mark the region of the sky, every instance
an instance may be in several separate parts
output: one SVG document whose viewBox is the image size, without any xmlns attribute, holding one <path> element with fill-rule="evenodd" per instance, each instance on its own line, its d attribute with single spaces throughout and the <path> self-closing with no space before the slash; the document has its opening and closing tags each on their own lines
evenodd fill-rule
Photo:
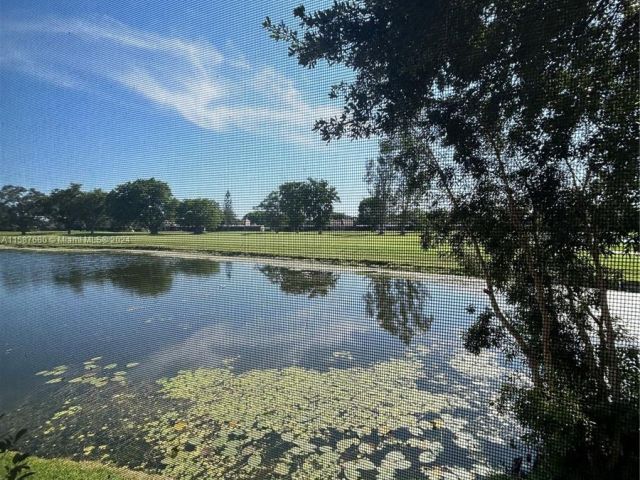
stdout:
<svg viewBox="0 0 640 480">
<path fill-rule="evenodd" d="M 107 190 L 130 179 L 155 177 L 169 183 L 176 198 L 206 197 L 222 202 L 226 190 L 230 190 L 237 215 L 247 213 L 282 182 L 303 180 L 308 177 L 323 178 L 336 187 L 342 201 L 333 210 L 354 215 L 367 190 L 363 180 L 366 160 L 376 155 L 377 144 L 373 139 L 356 141 L 345 139 L 325 143 L 312 128 L 315 120 L 340 112 L 340 102 L 328 98 L 330 85 L 353 77 L 347 69 L 322 64 L 312 70 L 301 67 L 287 53 L 287 44 L 274 42 L 260 25 L 266 16 L 293 24 L 292 10 L 301 0 L 235 2 L 216 0 L 128 0 L 108 1 L 86 0 L 1 0 L 0 13 L 0 185 L 15 184 L 47 192 L 76 181 L 86 189 L 101 188 Z M 304 2 L 308 10 L 323 6 L 323 1 Z"/>
</svg>

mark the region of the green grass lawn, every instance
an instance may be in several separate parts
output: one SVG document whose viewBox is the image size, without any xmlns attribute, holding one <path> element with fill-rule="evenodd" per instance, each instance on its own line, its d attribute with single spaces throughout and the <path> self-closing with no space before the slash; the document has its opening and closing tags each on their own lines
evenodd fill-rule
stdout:
<svg viewBox="0 0 640 480">
<path fill-rule="evenodd" d="M 450 257 L 446 255 L 446 249 L 434 249 L 425 251 L 420 248 L 418 233 L 409 233 L 404 236 L 392 232 L 383 235 L 361 232 L 326 232 L 320 235 L 315 232 L 299 233 L 215 232 L 198 235 L 181 232 L 165 232 L 155 235 L 144 233 L 96 233 L 101 241 L 97 243 L 82 242 L 80 237 L 88 237 L 87 232 L 73 232 L 71 237 L 59 232 L 31 233 L 23 240 L 5 238 L 19 234 L 5 232 L 0 234 L 0 245 L 56 247 L 112 248 L 191 251 L 233 255 L 247 255 L 281 257 L 317 260 L 338 263 L 375 265 L 437 273 L 461 274 L 463 269 Z M 640 255 L 616 255 L 607 259 L 609 266 L 623 269 L 625 281 L 640 281 Z M 118 237 L 126 237 L 130 241 L 123 243 L 111 242 Z"/>
<path fill-rule="evenodd" d="M 83 461 L 75 461 L 64 459 L 46 459 L 34 457 L 29 457 L 27 463 L 35 474 L 28 478 L 36 480 L 168 480 L 167 477 L 152 475 L 130 470 L 103 465 L 97 462 Z M 0 475 L 4 475 L 4 470 L 7 457 L 0 454 Z"/>
</svg>

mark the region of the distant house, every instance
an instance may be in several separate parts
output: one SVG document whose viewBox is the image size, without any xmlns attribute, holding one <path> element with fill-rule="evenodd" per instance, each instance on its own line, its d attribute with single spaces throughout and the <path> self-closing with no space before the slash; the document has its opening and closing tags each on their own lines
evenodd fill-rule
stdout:
<svg viewBox="0 0 640 480">
<path fill-rule="evenodd" d="M 338 228 L 343 227 L 353 227 L 356 222 L 356 218 L 346 215 L 342 214 L 338 214 L 333 216 L 330 220 L 330 227 Z"/>
<path fill-rule="evenodd" d="M 178 231 L 183 230 L 180 225 L 177 224 L 177 223 L 166 220 L 165 220 L 162 225 L 162 230 L 167 231 Z"/>
<path fill-rule="evenodd" d="M 241 225 L 246 226 L 251 226 L 252 224 L 252 223 L 249 219 L 245 217 L 241 222 Z"/>
</svg>

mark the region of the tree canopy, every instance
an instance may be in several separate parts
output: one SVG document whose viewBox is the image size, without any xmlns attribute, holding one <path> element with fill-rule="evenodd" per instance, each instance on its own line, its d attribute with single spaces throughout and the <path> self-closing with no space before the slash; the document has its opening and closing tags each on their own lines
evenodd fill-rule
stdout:
<svg viewBox="0 0 640 480">
<path fill-rule="evenodd" d="M 66 189 L 54 189 L 48 196 L 45 203 L 47 214 L 58 223 L 63 226 L 68 233 L 77 225 L 81 218 L 83 213 L 83 194 L 81 190 L 82 186 L 76 183 L 71 183 Z"/>
<path fill-rule="evenodd" d="M 223 213 L 223 220 L 225 225 L 228 226 L 235 224 L 237 219 L 235 213 L 233 209 L 233 205 L 231 195 L 229 190 L 227 190 L 224 198 Z"/>
<path fill-rule="evenodd" d="M 100 223 L 107 219 L 106 205 L 107 193 L 99 189 L 95 189 L 88 192 L 83 192 L 80 199 L 80 209 L 79 220 L 84 224 L 85 228 L 89 230 L 93 234 Z"/>
<path fill-rule="evenodd" d="M 303 182 L 287 182 L 283 184 L 275 191 L 271 192 L 252 214 L 257 215 L 269 226 L 276 229 L 286 224 L 292 231 L 299 231 L 306 223 L 315 227 L 319 233 L 328 226 L 333 210 L 333 203 L 340 200 L 336 189 L 325 180 L 317 180 L 310 178 Z"/>
<path fill-rule="evenodd" d="M 305 201 L 305 206 L 304 210 L 307 221 L 313 225 L 317 229 L 319 233 L 329 224 L 331 215 L 333 211 L 333 203 L 339 201 L 339 197 L 335 188 L 329 185 L 326 180 L 315 180 L 310 177 L 304 185 Z"/>
<path fill-rule="evenodd" d="M 19 230 L 23 235 L 39 223 L 38 218 L 43 213 L 45 196 L 40 192 L 34 189 L 27 189 L 23 187 L 11 185 L 4 185 L 0 191 L 0 218 L 3 228 Z"/>
<path fill-rule="evenodd" d="M 186 199 L 181 201 L 177 209 L 177 217 L 178 223 L 184 227 L 188 227 L 196 229 L 196 231 L 201 229 L 212 230 L 219 226 L 223 219 L 223 215 L 217 202 L 208 199 L 200 198 L 198 199 Z"/>
<path fill-rule="evenodd" d="M 532 386 L 509 385 L 503 398 L 529 432 L 526 438 L 540 449 L 540 469 L 561 478 L 617 478 L 638 476 L 638 361 L 636 349 L 627 347 L 618 320 L 611 311 L 606 290 L 617 283 L 618 272 L 603 267 L 602 255 L 617 248 L 625 239 L 638 236 L 637 210 L 640 205 L 638 175 L 638 4 L 629 0 L 541 1 L 406 0 L 337 1 L 323 11 L 307 12 L 303 5 L 294 10 L 300 29 L 264 21 L 272 37 L 289 43 L 289 52 L 302 66 L 313 67 L 322 60 L 354 69 L 354 79 L 335 86 L 329 94 L 344 101 L 341 115 L 317 121 L 315 127 L 325 140 L 376 135 L 393 140 L 394 163 L 404 169 L 413 183 L 435 190 L 448 210 L 448 240 L 456 257 L 484 279 L 489 309 L 469 308 L 477 318 L 465 341 L 472 352 L 494 346 L 523 359 L 529 368 Z"/>
<path fill-rule="evenodd" d="M 119 185 L 109 193 L 107 200 L 108 209 L 111 216 L 117 224 L 124 226 L 137 225 L 148 228 L 151 233 L 157 234 L 164 221 L 171 219 L 175 213 L 176 201 L 172 196 L 171 189 L 167 183 L 152 178 L 148 179 L 140 179 Z"/>
</svg>

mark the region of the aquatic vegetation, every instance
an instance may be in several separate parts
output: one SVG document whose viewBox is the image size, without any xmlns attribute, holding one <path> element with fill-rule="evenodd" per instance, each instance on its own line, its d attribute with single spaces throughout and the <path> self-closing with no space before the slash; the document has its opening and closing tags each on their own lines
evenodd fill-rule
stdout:
<svg viewBox="0 0 640 480">
<path fill-rule="evenodd" d="M 444 344 L 436 348 L 417 345 L 402 357 L 364 366 L 348 351 L 340 350 L 328 353 L 333 360 L 348 361 L 352 367 L 322 371 L 297 367 L 242 371 L 235 371 L 236 356 L 222 361 L 223 367 L 184 371 L 143 388 L 127 381 L 127 370 L 103 367 L 96 358 L 66 371 L 80 370 L 78 376 L 66 381 L 65 401 L 49 418 L 42 430 L 42 445 L 54 445 L 57 453 L 64 441 L 65 455 L 160 471 L 173 478 L 346 479 L 440 478 L 444 480 L 474 480 L 493 473 L 500 463 L 487 461 L 487 445 L 494 453 L 499 444 L 507 450 L 508 433 L 514 430 L 506 419 L 499 419 L 490 403 L 497 380 L 495 360 L 483 355 L 475 359 L 476 367 L 470 371 L 467 355 Z M 430 359 L 448 359 L 434 366 Z M 85 371 L 86 364 L 96 367 Z"/>
<path fill-rule="evenodd" d="M 47 377 L 52 376 L 58 376 L 62 375 L 68 371 L 69 367 L 66 365 L 61 365 L 49 370 L 45 370 L 37 372 L 35 375 L 39 376 L 43 376 Z"/>
<path fill-rule="evenodd" d="M 67 382 L 73 384 L 86 384 L 98 388 L 106 386 L 110 381 L 119 383 L 123 385 L 127 383 L 126 375 L 128 371 L 116 371 L 112 373 L 110 371 L 116 369 L 118 364 L 112 363 L 102 366 L 97 363 L 103 358 L 99 356 L 86 361 L 82 363 L 84 372 L 80 375 L 70 378 Z M 62 375 L 70 370 L 69 366 L 64 365 L 48 370 L 37 372 L 36 375 L 45 377 L 52 376 L 55 377 L 45 382 L 47 384 L 51 384 L 62 383 L 65 379 Z M 127 369 L 133 368 L 141 364 L 137 362 L 126 363 Z M 102 370 L 103 376 L 97 375 Z"/>
<path fill-rule="evenodd" d="M 167 474 L 179 478 L 263 478 L 324 479 L 395 478 L 402 472 L 412 472 L 416 478 L 424 473 L 423 467 L 436 461 L 443 449 L 434 421 L 446 422 L 441 418 L 445 411 L 464 406 L 465 402 L 459 398 L 417 389 L 416 382 L 423 374 L 423 363 L 413 359 L 396 359 L 366 367 L 347 369 L 332 369 L 326 372 L 291 367 L 280 370 L 256 370 L 236 374 L 231 368 L 183 371 L 173 378 L 161 381 L 162 391 L 168 398 L 182 402 L 181 407 L 167 412 L 145 426 L 147 442 L 161 450 Z"/>
</svg>

